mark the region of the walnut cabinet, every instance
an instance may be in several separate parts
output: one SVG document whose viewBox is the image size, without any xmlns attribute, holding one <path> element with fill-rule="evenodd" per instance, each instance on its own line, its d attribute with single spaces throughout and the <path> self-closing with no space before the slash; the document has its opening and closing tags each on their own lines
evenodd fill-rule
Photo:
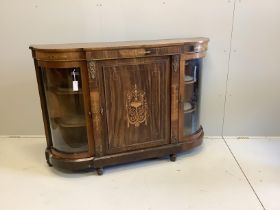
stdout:
<svg viewBox="0 0 280 210">
<path fill-rule="evenodd" d="M 202 61 L 206 54 L 208 38 L 190 38 L 188 39 L 170 39 L 166 40 L 75 44 L 39 45 L 30 46 L 34 60 L 47 142 L 46 155 L 47 163 L 58 168 L 76 170 L 95 168 L 98 174 L 102 174 L 104 166 L 122 163 L 166 155 L 170 155 L 170 160 L 175 161 L 178 152 L 190 149 L 201 144 L 203 137 L 203 130 L 199 120 Z"/>
</svg>

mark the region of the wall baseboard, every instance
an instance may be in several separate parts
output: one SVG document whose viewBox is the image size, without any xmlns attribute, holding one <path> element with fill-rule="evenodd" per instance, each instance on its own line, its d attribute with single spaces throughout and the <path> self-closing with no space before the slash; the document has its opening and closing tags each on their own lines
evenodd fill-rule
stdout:
<svg viewBox="0 0 280 210">
<path fill-rule="evenodd" d="M 204 136 L 204 139 L 223 139 L 222 136 Z"/>
<path fill-rule="evenodd" d="M 256 139 L 256 140 L 260 139 L 267 140 L 280 140 L 280 136 L 223 136 L 224 139 L 229 140 L 249 140 Z"/>
<path fill-rule="evenodd" d="M 0 138 L 4 138 L 6 139 L 9 138 L 7 139 L 14 138 L 45 138 L 45 135 L 0 135 Z"/>
</svg>

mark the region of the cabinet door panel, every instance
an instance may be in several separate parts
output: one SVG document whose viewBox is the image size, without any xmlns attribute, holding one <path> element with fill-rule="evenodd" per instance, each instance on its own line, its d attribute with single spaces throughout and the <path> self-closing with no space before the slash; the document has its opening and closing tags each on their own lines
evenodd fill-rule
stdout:
<svg viewBox="0 0 280 210">
<path fill-rule="evenodd" d="M 130 59 L 119 61 L 113 61 L 105 62 L 102 69 L 104 82 L 104 99 L 106 103 L 107 136 L 106 141 L 108 154 L 113 153 L 166 144 L 170 142 L 170 62 L 169 57 L 162 57 L 158 58 L 148 58 Z"/>
</svg>

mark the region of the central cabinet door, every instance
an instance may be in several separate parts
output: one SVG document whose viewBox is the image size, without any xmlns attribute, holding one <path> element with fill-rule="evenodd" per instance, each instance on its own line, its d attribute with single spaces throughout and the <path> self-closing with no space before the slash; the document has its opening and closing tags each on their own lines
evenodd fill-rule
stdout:
<svg viewBox="0 0 280 210">
<path fill-rule="evenodd" d="M 102 69 L 104 94 L 103 99 L 106 105 L 106 119 L 107 131 L 105 135 L 106 153 L 110 154 L 123 151 L 134 150 L 155 146 L 162 145 L 170 143 L 170 61 L 169 57 L 153 57 L 149 58 L 143 58 L 106 61 L 101 63 Z"/>
</svg>

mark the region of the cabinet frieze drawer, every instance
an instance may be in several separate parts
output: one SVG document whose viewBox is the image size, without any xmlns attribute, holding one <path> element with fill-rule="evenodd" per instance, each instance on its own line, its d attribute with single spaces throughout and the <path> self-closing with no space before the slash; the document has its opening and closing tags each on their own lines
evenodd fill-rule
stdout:
<svg viewBox="0 0 280 210">
<path fill-rule="evenodd" d="M 104 50 L 95 50 L 86 52 L 86 56 L 87 60 L 95 59 L 96 60 L 110 59 L 123 58 L 131 58 L 135 57 L 144 56 L 146 51 L 146 50 L 141 48 L 139 49 L 122 49 Z"/>
<path fill-rule="evenodd" d="M 96 60 L 110 59 L 127 58 L 141 57 L 152 56 L 171 55 L 176 54 L 180 54 L 184 50 L 182 46 L 168 46 L 168 47 L 148 48 L 143 48 L 127 49 L 123 49 L 103 50 L 98 50 L 90 51 L 86 52 L 86 56 L 87 60 L 95 59 Z"/>
<path fill-rule="evenodd" d="M 34 56 L 35 56 L 34 58 L 38 60 L 49 61 L 72 61 L 85 60 L 85 56 L 83 52 L 45 52 L 37 51 Z"/>
<path fill-rule="evenodd" d="M 164 47 L 156 48 L 156 53 L 158 56 L 165 55 L 170 55 L 179 54 L 183 52 L 183 47 L 179 46 L 171 46 L 169 47 Z"/>
</svg>

